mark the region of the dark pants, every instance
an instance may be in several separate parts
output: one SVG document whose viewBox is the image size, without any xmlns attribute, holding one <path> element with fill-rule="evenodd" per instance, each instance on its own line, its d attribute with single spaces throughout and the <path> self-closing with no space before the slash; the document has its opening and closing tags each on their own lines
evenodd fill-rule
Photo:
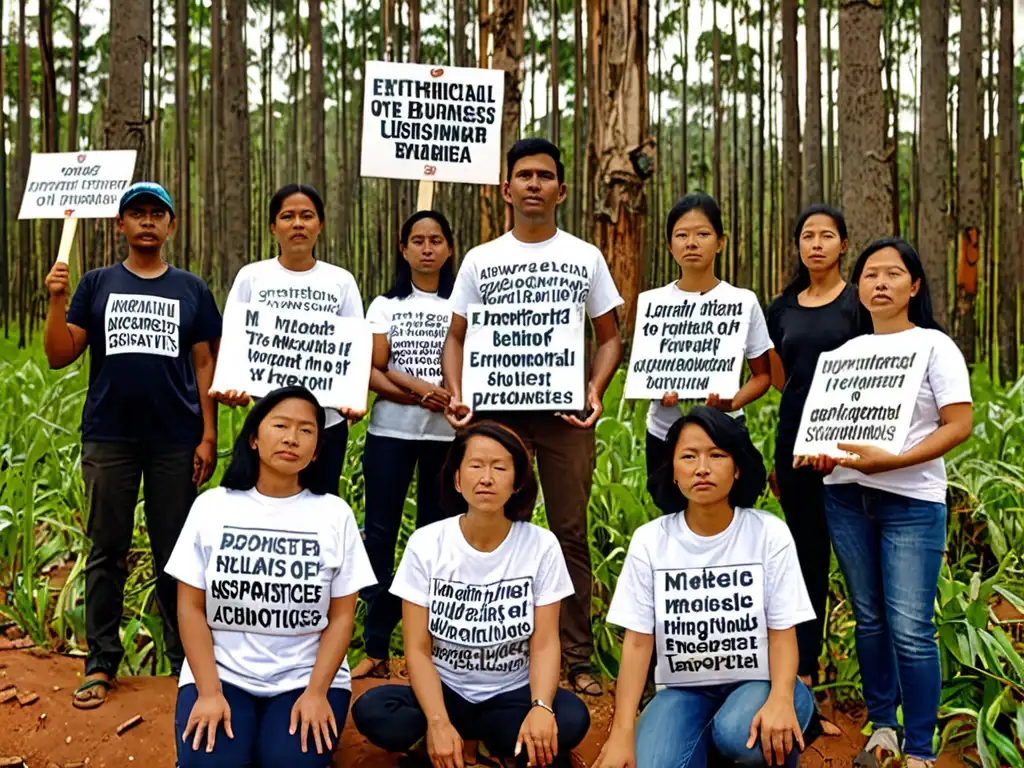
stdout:
<svg viewBox="0 0 1024 768">
<path fill-rule="evenodd" d="M 391 636 L 401 617 L 401 600 L 390 593 L 395 561 L 395 551 L 408 491 L 415 468 L 419 467 L 416 502 L 416 526 L 421 527 L 446 517 L 440 506 L 440 475 L 450 444 L 446 442 L 425 440 L 408 440 L 367 434 L 363 458 L 365 490 L 365 529 L 364 545 L 378 583 L 363 590 L 362 597 L 367 601 L 367 613 L 363 633 L 366 653 L 372 658 L 383 659 L 389 656 Z"/>
<path fill-rule="evenodd" d="M 164 621 L 164 636 L 173 673 L 179 672 L 184 656 L 177 630 L 177 583 L 163 572 L 198 491 L 192 481 L 194 448 L 153 443 L 111 443 L 87 442 L 83 444 L 82 469 L 89 506 L 87 532 L 93 546 L 86 562 L 86 629 L 88 648 L 86 675 L 102 672 L 114 676 L 124 655 L 119 630 L 123 612 L 124 590 L 128 574 L 127 560 L 133 537 L 135 512 L 142 482 L 146 525 L 154 560 L 157 604 Z"/>
<path fill-rule="evenodd" d="M 317 460 L 329 482 L 329 493 L 336 495 L 341 495 L 339 491 L 340 482 L 343 472 L 349 431 L 347 421 L 342 422 L 325 430 L 324 437 Z"/>
<path fill-rule="evenodd" d="M 783 456 L 776 463 L 776 478 L 780 492 L 780 501 L 787 524 L 792 534 L 803 576 L 815 615 L 814 619 L 796 626 L 799 653 L 798 675 L 812 675 L 812 683 L 817 681 L 828 599 L 831 546 L 823 499 L 823 475 L 808 467 L 792 470 L 792 458 Z"/>
<path fill-rule="evenodd" d="M 470 703 L 442 683 L 445 707 L 450 721 L 464 740 L 483 741 L 492 755 L 512 758 L 521 725 L 531 708 L 531 694 L 529 685 L 497 695 L 478 703 Z M 406 685 L 390 684 L 372 688 L 361 695 L 353 704 L 353 720 L 358 730 L 373 744 L 389 752 L 406 753 L 426 734 L 428 723 L 411 687 Z M 585 737 L 590 725 L 590 714 L 585 704 L 568 690 L 558 688 L 553 703 L 557 727 L 558 745 L 557 765 L 571 766 L 570 753 Z M 524 747 L 517 763 L 525 766 L 527 755 Z"/>
<path fill-rule="evenodd" d="M 175 713 L 175 726 L 178 768 L 247 768 L 251 766 L 301 768 L 329 768 L 332 764 L 332 754 L 341 739 L 332 738 L 332 749 L 318 755 L 312 733 L 307 732 L 307 751 L 302 753 L 299 729 L 293 736 L 289 734 L 291 710 L 304 689 L 298 689 L 271 697 L 258 697 L 230 684 L 222 683 L 223 694 L 230 708 L 233 739 L 227 736 L 222 723 L 217 727 L 214 752 L 206 752 L 207 741 L 205 735 L 198 751 L 192 749 L 194 731 L 185 743 L 182 738 L 191 712 L 198 697 L 196 686 L 191 683 L 179 689 Z M 344 725 L 352 692 L 344 689 L 331 688 L 326 695 L 340 732 Z"/>
<path fill-rule="evenodd" d="M 553 414 L 544 412 L 498 412 L 481 415 L 481 419 L 495 420 L 513 429 L 535 453 L 538 473 L 549 527 L 558 540 L 576 593 L 562 602 L 560 618 L 560 635 L 562 654 L 569 665 L 588 663 L 594 651 L 591 621 L 592 574 L 588 537 L 587 514 L 595 464 L 595 438 L 593 430 L 572 426 Z"/>
</svg>

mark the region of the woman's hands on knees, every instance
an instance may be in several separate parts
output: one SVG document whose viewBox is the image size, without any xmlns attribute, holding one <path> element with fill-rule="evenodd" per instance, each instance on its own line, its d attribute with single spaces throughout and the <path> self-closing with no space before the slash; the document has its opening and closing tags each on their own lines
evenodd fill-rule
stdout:
<svg viewBox="0 0 1024 768">
<path fill-rule="evenodd" d="M 231 713 L 229 704 L 221 692 L 210 695 L 200 695 L 193 706 L 183 733 L 183 742 L 187 744 L 190 734 L 195 730 L 192 746 L 193 751 L 198 751 L 202 745 L 204 730 L 207 735 L 206 753 L 214 752 L 216 732 L 219 724 L 223 721 L 225 732 L 230 739 L 234 738 L 231 726 Z"/>
<path fill-rule="evenodd" d="M 442 720 L 432 720 L 429 724 L 426 736 L 427 753 L 436 768 L 463 768 L 463 741 L 457 730 L 448 719 Z"/>
<path fill-rule="evenodd" d="M 801 728 L 795 710 L 793 699 L 770 694 L 766 702 L 755 715 L 751 724 L 749 739 L 746 745 L 748 749 L 754 748 L 760 731 L 760 739 L 765 762 L 769 765 L 784 765 L 786 757 L 794 749 L 794 742 L 802 751 L 805 745 Z"/>
<path fill-rule="evenodd" d="M 528 765 L 544 768 L 553 763 L 557 752 L 557 724 L 554 714 L 541 706 L 533 706 L 522 723 L 518 736 L 515 751 L 515 756 L 519 756 L 524 746 L 527 750 L 528 758 Z"/>
<path fill-rule="evenodd" d="M 593 768 L 636 768 L 635 735 L 633 731 L 613 725 L 612 729 L 606 742 L 602 749 Z"/>
<path fill-rule="evenodd" d="M 332 709 L 325 695 L 311 692 L 307 689 L 296 701 L 291 711 L 289 734 L 294 735 L 299 728 L 302 753 L 308 752 L 308 732 L 312 731 L 313 740 L 318 754 L 324 754 L 324 746 L 329 755 L 333 750 L 332 732 L 336 740 L 339 735 L 339 729 Z"/>
</svg>

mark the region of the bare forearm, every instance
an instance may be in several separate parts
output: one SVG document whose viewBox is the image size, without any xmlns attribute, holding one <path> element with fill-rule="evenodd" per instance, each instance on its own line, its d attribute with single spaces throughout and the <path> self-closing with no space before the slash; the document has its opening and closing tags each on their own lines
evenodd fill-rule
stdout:
<svg viewBox="0 0 1024 768">
<path fill-rule="evenodd" d="M 345 615 L 331 619 L 321 635 L 317 655 L 307 688 L 311 691 L 326 695 L 343 661 L 349 647 L 353 631 L 354 615 Z"/>
<path fill-rule="evenodd" d="M 623 347 L 621 340 L 617 334 L 599 345 L 593 361 L 588 387 L 596 392 L 599 396 L 603 396 L 621 360 Z"/>
<path fill-rule="evenodd" d="M 448 720 L 448 715 L 444 702 L 442 685 L 438 674 L 429 654 L 417 649 L 411 651 L 407 649 L 406 660 L 410 683 L 419 704 L 429 722 L 444 722 Z"/>
<path fill-rule="evenodd" d="M 768 630 L 769 658 L 769 674 L 771 685 L 771 697 L 782 697 L 788 701 L 792 701 L 798 668 L 799 654 L 795 628 L 790 628 L 786 630 Z"/>
<path fill-rule="evenodd" d="M 930 435 L 907 451 L 897 456 L 895 468 L 902 468 L 917 465 L 941 457 L 963 442 L 970 436 L 971 428 L 970 424 L 949 423 L 941 426 Z"/>
<path fill-rule="evenodd" d="M 738 391 L 732 402 L 732 407 L 737 410 L 756 400 L 765 394 L 771 386 L 771 378 L 770 374 L 755 374 L 748 379 Z"/>
<path fill-rule="evenodd" d="M 208 695 L 220 693 L 222 689 L 216 665 L 212 633 L 207 622 L 205 611 L 197 609 L 186 602 L 179 601 L 178 615 L 180 636 L 191 671 L 196 682 L 197 689 L 200 695 Z"/>
<path fill-rule="evenodd" d="M 204 424 L 203 439 L 217 440 L 217 402 L 209 394 L 213 381 L 215 366 L 215 359 L 211 354 L 197 366 L 195 371 L 200 403 Z"/>
<path fill-rule="evenodd" d="M 561 658 L 557 634 L 553 642 L 547 641 L 535 648 L 531 641 L 530 658 L 530 681 L 531 699 L 539 699 L 552 706 L 558 683 Z"/>
<path fill-rule="evenodd" d="M 615 708 L 613 726 L 631 732 L 634 727 L 636 715 L 646 682 L 648 670 L 654 646 L 654 635 L 627 631 L 623 645 L 621 663 L 616 685 Z"/>
<path fill-rule="evenodd" d="M 391 377 L 390 372 L 386 373 L 375 368 L 371 370 L 370 389 L 383 399 L 405 405 L 419 405 L 419 398 L 406 389 L 397 384 Z"/>
<path fill-rule="evenodd" d="M 65 367 L 75 360 L 77 356 L 73 337 L 67 324 L 65 298 L 51 298 L 49 302 L 45 327 L 44 348 L 50 367 L 56 369 Z"/>
<path fill-rule="evenodd" d="M 449 335 L 444 347 L 442 358 L 443 381 L 446 389 L 451 393 L 454 400 L 461 401 L 462 397 L 463 349 L 464 345 L 462 340 Z"/>
</svg>

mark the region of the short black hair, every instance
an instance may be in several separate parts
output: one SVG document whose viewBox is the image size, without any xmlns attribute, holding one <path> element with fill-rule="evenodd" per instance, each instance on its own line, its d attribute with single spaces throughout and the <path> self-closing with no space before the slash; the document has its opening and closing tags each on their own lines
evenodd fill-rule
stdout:
<svg viewBox="0 0 1024 768">
<path fill-rule="evenodd" d="M 923 264 L 916 250 L 900 237 L 886 237 L 875 240 L 864 249 L 858 258 L 851 275 L 851 283 L 858 284 L 869 257 L 875 253 L 886 248 L 892 248 L 896 250 L 913 280 L 920 280 L 919 292 L 910 298 L 908 309 L 908 320 L 917 327 L 935 329 L 944 332 L 944 328 L 934 317 L 932 302 Z M 861 304 L 860 309 L 860 325 L 862 333 L 873 333 L 873 323 L 868 309 Z"/>
<path fill-rule="evenodd" d="M 441 504 L 443 509 L 452 515 L 463 514 L 468 510 L 468 503 L 460 491 L 455 487 L 455 476 L 465 455 L 468 442 L 472 437 L 487 437 L 497 442 L 510 453 L 513 459 L 515 491 L 503 508 L 505 517 L 513 521 L 527 521 L 531 519 L 537 496 L 537 484 L 533 469 L 532 456 L 523 440 L 511 429 L 493 421 L 484 420 L 472 424 L 458 431 L 448 453 L 441 475 Z"/>
<path fill-rule="evenodd" d="M 455 252 L 454 234 L 451 226 L 445 215 L 433 210 L 421 210 L 411 215 L 402 226 L 400 234 L 400 244 L 407 247 L 413 225 L 424 219 L 431 219 L 438 224 L 451 252 L 449 257 L 439 270 L 437 296 L 446 299 L 450 297 L 454 287 L 455 275 L 453 263 Z M 399 249 L 397 253 L 395 275 L 391 288 L 384 295 L 388 298 L 405 298 L 412 294 L 413 288 L 411 268 Z"/>
<path fill-rule="evenodd" d="M 544 138 L 535 137 L 518 140 L 508 151 L 506 157 L 507 170 L 506 175 L 506 181 L 511 181 L 516 163 L 527 157 L 538 155 L 547 155 L 553 159 L 556 165 L 558 183 L 565 183 L 565 169 L 561 159 L 561 151 L 556 145 Z"/>
<path fill-rule="evenodd" d="M 275 406 L 287 399 L 302 399 L 314 405 L 316 411 L 317 429 L 317 452 L 323 444 L 326 415 L 324 409 L 309 390 L 300 386 L 278 388 L 258 400 L 248 413 L 241 430 L 235 441 L 231 460 L 221 482 L 223 487 L 233 490 L 247 491 L 256 486 L 261 466 L 258 449 L 252 447 L 250 441 L 257 433 L 259 426 Z M 331 475 L 318 457 L 298 473 L 299 485 L 315 494 L 337 493 L 337 487 L 331 489 Z"/>
<path fill-rule="evenodd" d="M 685 195 L 674 204 L 668 213 L 666 221 L 666 238 L 669 243 L 672 239 L 672 233 L 675 225 L 682 216 L 694 210 L 699 210 L 708 218 L 716 234 L 720 238 L 724 237 L 724 229 L 720 207 L 712 196 L 702 191 L 695 191 Z"/>
<path fill-rule="evenodd" d="M 648 477 L 647 487 L 655 503 L 664 514 L 672 514 L 686 509 L 688 501 L 675 483 L 674 472 L 674 461 L 680 436 L 685 426 L 692 424 L 701 427 L 713 443 L 732 457 L 739 475 L 733 484 L 728 496 L 729 502 L 733 507 L 752 507 L 760 496 L 765 486 L 767 475 L 762 455 L 754 445 L 746 429 L 734 418 L 714 408 L 701 405 L 693 408 L 670 428 L 666 440 L 671 449 L 669 459 Z"/>
</svg>

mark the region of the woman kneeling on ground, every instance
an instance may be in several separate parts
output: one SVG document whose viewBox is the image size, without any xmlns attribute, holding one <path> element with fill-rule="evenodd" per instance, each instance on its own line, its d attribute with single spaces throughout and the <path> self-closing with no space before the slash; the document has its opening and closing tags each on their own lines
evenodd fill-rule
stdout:
<svg viewBox="0 0 1024 768">
<path fill-rule="evenodd" d="M 483 421 L 461 430 L 454 440 L 442 475 L 442 504 L 456 516 L 419 528 L 410 538 L 390 590 L 403 600 L 404 645 L 411 686 L 385 685 L 368 690 L 353 704 L 353 718 L 358 729 L 376 746 L 448 768 L 463 766 L 463 740 L 476 741 L 478 762 L 495 766 L 514 756 L 535 766 L 570 765 L 570 750 L 583 740 L 589 726 L 589 712 L 581 700 L 559 686 L 560 654 L 558 631 L 560 601 L 573 593 L 573 587 L 555 535 L 529 522 L 537 494 L 530 453 L 517 435 L 499 424 Z"/>
<path fill-rule="evenodd" d="M 815 706 L 809 689 L 797 677 L 798 651 L 795 626 L 814 617 L 791 535 L 784 521 L 752 507 L 767 482 L 763 461 L 744 428 L 729 416 L 711 407 L 697 406 L 673 425 L 668 434 L 673 456 L 649 477 L 648 488 L 665 516 L 640 527 L 633 535 L 607 618 L 625 629 L 613 727 L 596 767 L 705 768 L 712 749 L 729 760 L 746 765 L 796 765 Z M 656 680 L 659 690 L 634 726 L 652 652 L 656 654 Z"/>
<path fill-rule="evenodd" d="M 323 441 L 325 413 L 308 389 L 291 387 L 276 390 L 257 402 L 246 418 L 221 487 L 202 494 L 194 504 L 166 569 L 179 583 L 179 618 L 186 659 L 181 675 L 175 717 L 178 764 L 181 768 L 196 766 L 330 766 L 352 692 L 345 656 L 352 634 L 357 593 L 374 579 L 351 508 L 337 496 L 328 495 L 331 473 L 316 460 Z"/>
</svg>

